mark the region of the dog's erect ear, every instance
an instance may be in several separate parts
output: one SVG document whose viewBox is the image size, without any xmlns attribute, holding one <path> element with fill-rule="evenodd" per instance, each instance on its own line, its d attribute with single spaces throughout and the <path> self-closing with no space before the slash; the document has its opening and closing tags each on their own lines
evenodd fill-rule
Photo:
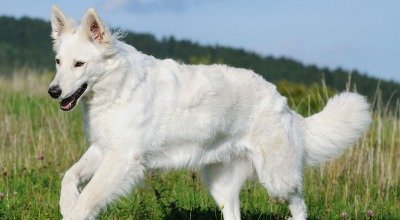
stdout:
<svg viewBox="0 0 400 220">
<path fill-rule="evenodd" d="M 65 16 L 58 6 L 54 5 L 52 6 L 51 23 L 52 31 L 51 35 L 54 41 L 56 41 L 58 40 L 60 35 L 64 32 L 71 29 L 74 26 L 73 21 Z"/>
<path fill-rule="evenodd" d="M 82 27 L 86 34 L 89 39 L 90 40 L 98 44 L 110 44 L 111 38 L 110 34 L 108 30 L 103 24 L 100 19 L 97 13 L 94 8 L 89 8 L 86 12 L 83 18 L 82 23 Z"/>
</svg>

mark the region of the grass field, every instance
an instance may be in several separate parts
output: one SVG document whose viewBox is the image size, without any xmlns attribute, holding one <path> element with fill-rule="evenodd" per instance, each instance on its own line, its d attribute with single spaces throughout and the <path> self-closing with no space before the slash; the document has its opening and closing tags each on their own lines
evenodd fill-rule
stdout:
<svg viewBox="0 0 400 220">
<path fill-rule="evenodd" d="M 83 153 L 87 146 L 82 127 L 81 113 L 79 109 L 66 113 L 59 110 L 58 104 L 47 96 L 46 91 L 50 79 L 49 74 L 38 75 L 30 74 L 26 75 L 15 75 L 13 79 L 0 77 L 0 219 L 60 219 L 58 204 L 60 185 L 63 174 Z M 305 196 L 310 219 L 400 219 L 400 109 L 390 110 L 378 98 L 374 100 L 374 120 L 367 134 L 357 142 L 356 146 L 334 161 L 318 167 L 308 167 L 305 172 Z M 125 198 L 120 199 L 101 214 L 99 219 L 221 219 L 220 211 L 208 193 L 197 172 L 189 170 L 165 173 L 157 171 L 148 173 L 144 183 Z M 248 181 L 241 193 L 242 219 L 285 219 L 289 217 L 288 205 L 277 199 L 269 198 L 266 191 L 256 182 Z M 317 99 L 321 107 L 326 99 L 325 94 L 313 94 L 303 98 L 304 100 Z M 303 109 L 306 101 L 294 107 Z"/>
</svg>

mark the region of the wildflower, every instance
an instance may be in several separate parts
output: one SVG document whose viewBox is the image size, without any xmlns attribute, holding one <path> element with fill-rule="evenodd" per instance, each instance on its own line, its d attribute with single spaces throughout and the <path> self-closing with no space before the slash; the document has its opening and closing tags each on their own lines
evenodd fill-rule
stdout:
<svg viewBox="0 0 400 220">
<path fill-rule="evenodd" d="M 371 210 L 367 210 L 366 215 L 367 213 L 367 216 L 371 218 L 372 217 L 374 216 L 374 212 Z"/>
<path fill-rule="evenodd" d="M 342 212 L 340 215 L 340 219 L 347 219 L 348 217 L 348 213 L 346 212 Z"/>
<path fill-rule="evenodd" d="M 38 158 L 36 159 L 40 161 L 44 160 L 44 156 L 43 155 L 39 155 L 35 158 Z"/>
</svg>

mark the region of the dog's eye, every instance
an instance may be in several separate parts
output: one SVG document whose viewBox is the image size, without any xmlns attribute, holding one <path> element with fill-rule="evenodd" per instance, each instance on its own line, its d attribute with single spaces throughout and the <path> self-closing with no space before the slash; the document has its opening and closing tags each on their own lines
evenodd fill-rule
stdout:
<svg viewBox="0 0 400 220">
<path fill-rule="evenodd" d="M 80 67 L 84 65 L 85 63 L 86 62 L 78 61 L 75 63 L 75 67 Z"/>
<path fill-rule="evenodd" d="M 58 58 L 56 59 L 55 60 L 56 64 L 60 64 L 60 60 Z"/>
</svg>

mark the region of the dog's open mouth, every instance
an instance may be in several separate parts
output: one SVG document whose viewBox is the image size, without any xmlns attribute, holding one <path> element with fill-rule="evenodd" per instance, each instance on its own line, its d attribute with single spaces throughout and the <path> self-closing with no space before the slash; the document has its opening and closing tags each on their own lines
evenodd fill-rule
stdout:
<svg viewBox="0 0 400 220">
<path fill-rule="evenodd" d="M 66 111 L 68 111 L 74 108 L 77 102 L 77 101 L 82 94 L 83 94 L 87 87 L 87 83 L 84 83 L 75 93 L 70 96 L 66 98 L 61 100 L 60 105 L 61 110 Z"/>
</svg>

